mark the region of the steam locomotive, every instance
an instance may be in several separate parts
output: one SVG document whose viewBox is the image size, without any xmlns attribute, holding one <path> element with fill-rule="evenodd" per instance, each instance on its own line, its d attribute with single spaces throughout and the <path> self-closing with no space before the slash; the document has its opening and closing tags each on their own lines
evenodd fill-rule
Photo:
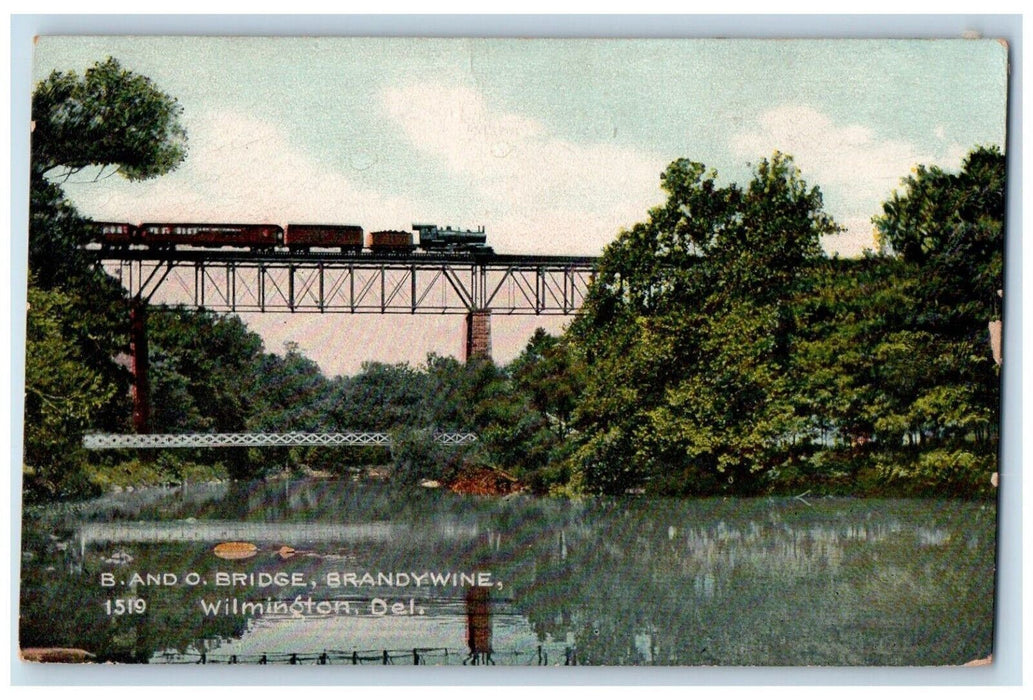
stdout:
<svg viewBox="0 0 1033 700">
<path fill-rule="evenodd" d="M 433 224 L 413 224 L 413 231 L 418 232 L 418 240 L 414 240 L 413 232 L 389 230 L 365 232 L 362 227 L 355 225 L 323 224 L 288 224 L 286 228 L 269 224 L 183 223 L 143 223 L 138 225 L 116 222 L 91 222 L 91 241 L 106 249 L 126 249 L 133 245 L 167 251 L 182 246 L 208 248 L 241 248 L 266 252 L 285 248 L 294 253 L 308 253 L 314 248 L 339 250 L 343 255 L 360 255 L 365 248 L 376 255 L 408 255 L 418 248 L 427 252 L 468 254 L 480 257 L 494 255 L 493 249 L 486 244 L 486 234 L 483 226 L 475 230 L 443 229 Z"/>
</svg>

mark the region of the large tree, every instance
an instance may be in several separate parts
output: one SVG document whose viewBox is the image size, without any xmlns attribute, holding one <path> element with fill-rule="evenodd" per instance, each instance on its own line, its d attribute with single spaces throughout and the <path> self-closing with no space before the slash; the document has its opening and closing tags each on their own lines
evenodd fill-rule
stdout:
<svg viewBox="0 0 1033 700">
<path fill-rule="evenodd" d="M 32 331 L 26 361 L 25 489 L 30 498 L 46 498 L 83 491 L 68 484 L 82 484 L 83 457 L 77 447 L 85 427 L 118 428 L 125 417 L 125 398 L 129 376 L 114 359 L 127 348 L 125 292 L 119 284 L 96 268 L 81 246 L 90 239 L 87 222 L 65 197 L 61 186 L 68 178 L 89 168 L 110 169 L 133 181 L 168 173 L 186 157 L 185 133 L 179 121 L 181 109 L 175 99 L 160 91 L 149 79 L 126 70 L 114 59 L 107 59 L 84 72 L 54 72 L 36 86 L 32 101 L 29 249 L 30 299 L 28 326 Z M 55 405 L 61 405 L 61 422 L 45 414 Z M 55 371 L 75 365 L 81 372 Z"/>
<path fill-rule="evenodd" d="M 873 219 L 886 253 L 895 257 L 902 268 L 902 288 L 909 289 L 910 311 L 904 325 L 887 337 L 884 372 L 909 377 L 909 392 L 897 396 L 876 424 L 886 444 L 901 443 L 911 447 L 909 460 L 898 460 L 891 473 L 926 483 L 929 487 L 950 491 L 969 482 L 985 484 L 995 468 L 1000 410 L 1000 378 L 990 350 L 988 322 L 1000 318 L 1005 224 L 1005 157 L 997 147 L 978 147 L 964 159 L 960 171 L 950 172 L 935 166 L 917 166 L 883 206 L 883 214 Z"/>
<path fill-rule="evenodd" d="M 142 180 L 167 173 L 180 164 L 186 156 L 186 133 L 179 121 L 183 110 L 176 99 L 160 91 L 150 79 L 124 69 L 116 59 L 109 58 L 88 69 L 80 76 L 75 71 L 61 72 L 55 71 L 37 85 L 32 101 L 32 174 L 40 177 L 58 169 L 61 176 L 77 173 L 90 166 L 112 167 L 129 180 Z"/>
<path fill-rule="evenodd" d="M 581 315 L 571 328 L 572 342 L 585 361 L 587 387 L 575 419 L 580 445 L 574 467 L 582 488 L 615 493 L 637 485 L 664 492 L 752 491 L 760 486 L 760 476 L 778 464 L 783 445 L 801 430 L 787 373 L 796 322 L 789 301 L 802 289 L 808 267 L 821 256 L 820 237 L 839 229 L 823 209 L 821 191 L 805 183 L 790 157 L 777 153 L 757 165 L 748 186 L 719 185 L 716 173 L 687 159 L 671 163 L 661 180 L 669 200 L 649 213 L 649 220 L 623 233 L 605 250 L 598 276 Z"/>
<path fill-rule="evenodd" d="M 116 389 L 102 372 L 84 361 L 77 339 L 83 332 L 83 318 L 73 312 L 73 307 L 68 295 L 55 290 L 42 290 L 30 285 L 28 292 L 28 312 L 26 332 L 25 419 L 25 486 L 30 498 L 37 499 L 77 495 L 87 486 L 84 474 L 69 468 L 70 463 L 83 459 L 82 448 L 77 439 L 115 395 Z"/>
<path fill-rule="evenodd" d="M 997 147 L 979 147 L 966 157 L 959 172 L 949 172 L 935 166 L 918 166 L 883 206 L 883 214 L 873 220 L 884 249 L 921 269 L 923 283 L 919 291 L 928 322 L 964 337 L 999 314 L 998 292 L 1003 289 L 1003 267 L 1006 159 Z"/>
<path fill-rule="evenodd" d="M 44 288 L 70 280 L 97 285 L 98 279 L 89 277 L 90 265 L 78 248 L 89 239 L 83 218 L 65 198 L 60 184 L 92 167 L 96 178 L 113 172 L 132 181 L 164 175 L 178 166 L 186 156 L 186 134 L 180 122 L 182 110 L 176 99 L 160 91 L 151 80 L 122 68 L 118 61 L 111 57 L 80 74 L 55 71 L 37 85 L 32 98 L 31 176 L 30 266 Z"/>
</svg>

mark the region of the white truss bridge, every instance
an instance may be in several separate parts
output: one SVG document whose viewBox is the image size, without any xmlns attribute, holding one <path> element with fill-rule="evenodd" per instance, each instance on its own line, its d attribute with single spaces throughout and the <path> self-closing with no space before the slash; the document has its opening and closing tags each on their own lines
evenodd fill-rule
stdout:
<svg viewBox="0 0 1033 700">
<path fill-rule="evenodd" d="M 348 446 L 392 446 L 392 437 L 389 433 L 368 432 L 317 433 L 290 432 L 286 433 L 195 433 L 173 434 L 86 434 L 83 438 L 83 447 L 92 450 L 119 449 L 153 449 L 211 447 Z M 434 433 L 434 440 L 440 444 L 458 446 L 477 442 L 477 435 L 470 433 L 442 433 Z"/>
</svg>

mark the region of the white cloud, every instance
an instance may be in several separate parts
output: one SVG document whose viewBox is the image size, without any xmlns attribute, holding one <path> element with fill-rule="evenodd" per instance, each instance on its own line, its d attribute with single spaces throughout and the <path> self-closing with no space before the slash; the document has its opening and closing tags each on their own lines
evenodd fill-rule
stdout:
<svg viewBox="0 0 1033 700">
<path fill-rule="evenodd" d="M 492 108 L 480 93 L 468 87 L 427 83 L 412 84 L 383 90 L 379 98 L 387 116 L 400 127 L 412 146 L 470 184 L 472 201 L 482 210 L 494 245 L 501 250 L 595 254 L 623 228 L 644 219 L 648 208 L 662 200 L 658 179 L 667 161 L 662 157 L 608 143 L 580 144 L 551 135 L 539 121 Z M 547 250 L 542 249 L 542 240 L 548 240 Z"/>
<path fill-rule="evenodd" d="M 423 202 L 359 184 L 345 172 L 334 170 L 293 145 L 281 128 L 258 117 L 234 111 L 205 112 L 186 124 L 191 147 L 187 159 L 174 173 L 149 181 L 131 184 L 116 177 L 96 183 L 68 183 L 65 191 L 84 213 L 96 219 L 141 221 L 188 220 L 266 222 L 317 221 L 360 224 L 368 230 L 405 227 L 417 216 L 463 225 L 486 224 L 490 243 L 500 251 L 569 254 L 596 254 L 619 230 L 645 218 L 647 209 L 662 200 L 658 178 L 667 160 L 611 144 L 578 144 L 549 135 L 538 120 L 490 109 L 482 96 L 473 89 L 425 83 L 382 91 L 380 105 L 421 157 L 434 159 L 454 176 L 450 187 L 469 193 L 467 211 L 459 214 L 440 202 Z"/>
<path fill-rule="evenodd" d="M 826 248 L 844 255 L 857 255 L 864 249 L 873 247 L 871 217 L 881 213 L 881 205 L 916 164 L 934 164 L 953 168 L 959 165 L 965 149 L 953 143 L 942 156 L 920 152 L 913 144 L 904 141 L 880 138 L 869 128 L 853 124 L 837 124 L 825 114 L 809 106 L 784 105 L 762 113 L 753 129 L 733 136 L 731 140 L 732 151 L 739 157 L 755 158 L 778 150 L 792 155 L 809 183 L 819 185 L 825 195 L 826 208 L 848 231 L 826 241 Z"/>
<path fill-rule="evenodd" d="M 334 171 L 292 146 L 281 130 L 264 120 L 240 113 L 223 111 L 205 114 L 187 124 L 191 149 L 186 161 L 174 173 L 148 181 L 131 184 L 115 176 L 91 183 L 85 174 L 64 185 L 69 198 L 87 215 L 98 220 L 141 221 L 227 221 L 285 223 L 296 221 L 358 223 L 368 230 L 406 226 L 417 211 L 426 211 L 427 205 L 359 186 L 344 173 Z M 273 314 L 242 314 L 250 327 L 262 336 L 268 351 L 282 352 L 284 341 L 293 340 L 329 374 L 357 372 L 363 360 L 422 362 L 429 351 L 462 356 L 463 316 L 404 316 Z M 539 324 L 557 332 L 567 318 L 501 317 L 493 323 L 495 358 L 502 362 L 513 359 Z M 559 209 L 536 211 L 526 193 L 512 208 L 527 207 L 522 218 L 510 213 L 508 220 L 514 232 L 535 234 L 524 239 L 532 250 L 543 252 L 543 231 L 563 232 L 572 226 Z M 174 303 L 190 302 L 189 290 L 169 280 L 155 301 Z M 547 252 L 594 252 L 580 243 L 549 241 Z M 533 135 L 535 124 L 512 118 L 502 122 L 508 132 Z M 574 225 L 599 226 L 597 218 L 573 216 Z M 462 161 L 462 151 L 455 151 L 454 162 Z M 599 240 L 604 241 L 613 234 L 609 230 Z M 488 206 L 498 208 L 506 202 L 495 202 Z M 650 170 L 654 182 L 659 174 Z M 644 207 L 635 213 L 644 216 Z"/>
<path fill-rule="evenodd" d="M 369 229 L 398 227 L 400 222 L 408 222 L 415 207 L 412 202 L 358 186 L 344 174 L 330 170 L 309 155 L 293 147 L 280 129 L 258 118 L 235 112 L 209 112 L 186 126 L 190 135 L 190 151 L 185 162 L 174 173 L 142 183 L 119 182 L 114 178 L 94 184 L 66 185 L 66 192 L 85 213 L 97 219 L 141 221 L 231 221 L 277 223 L 316 221 L 359 224 Z"/>
<path fill-rule="evenodd" d="M 877 249 L 876 233 L 870 214 L 860 216 L 835 216 L 837 222 L 846 229 L 843 233 L 825 237 L 822 242 L 825 249 L 830 253 L 837 253 L 843 257 L 854 257 L 861 256 L 866 249 L 873 250 Z"/>
</svg>

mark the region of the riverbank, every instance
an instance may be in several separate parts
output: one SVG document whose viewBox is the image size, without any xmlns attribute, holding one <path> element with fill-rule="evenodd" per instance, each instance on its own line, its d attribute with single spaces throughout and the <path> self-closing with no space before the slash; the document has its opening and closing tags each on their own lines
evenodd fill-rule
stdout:
<svg viewBox="0 0 1033 700">
<path fill-rule="evenodd" d="M 922 468 L 917 470 L 914 464 L 899 464 L 883 460 L 868 460 L 860 467 L 855 463 L 835 463 L 820 469 L 789 466 L 771 471 L 763 488 L 751 493 L 705 493 L 673 492 L 663 487 L 671 485 L 650 482 L 626 491 L 625 495 L 652 497 L 754 496 L 819 498 L 827 497 L 882 498 L 948 498 L 980 501 L 996 498 L 997 488 L 995 467 L 997 462 L 989 458 L 978 463 L 960 458 L 957 454 L 940 454 L 936 460 L 917 460 Z M 566 499 L 589 495 L 571 489 L 570 483 L 541 488 L 542 484 L 528 483 L 518 474 L 483 464 L 466 463 L 452 466 L 437 477 L 404 483 L 390 464 L 350 465 L 316 469 L 304 465 L 266 475 L 261 479 L 268 481 L 307 479 L 383 482 L 397 485 L 400 490 L 417 484 L 460 494 L 503 497 L 515 493 L 531 493 Z M 70 503 L 88 498 L 156 487 L 176 487 L 186 484 L 223 483 L 234 481 L 223 463 L 203 464 L 177 459 L 167 454 L 159 454 L 148 459 L 133 459 L 93 465 L 88 476 L 89 490 L 80 498 L 50 501 Z"/>
<path fill-rule="evenodd" d="M 156 459 L 135 459 L 108 465 L 99 465 L 89 473 L 89 482 L 102 493 L 114 493 L 155 486 L 178 486 L 184 483 L 197 483 L 220 482 L 229 480 L 229 473 L 220 462 L 213 465 L 201 464 L 188 461 L 176 461 L 163 456 Z"/>
<path fill-rule="evenodd" d="M 102 494 L 129 492 L 144 488 L 178 486 L 184 483 L 222 483 L 230 480 L 229 472 L 220 464 L 206 465 L 189 462 L 174 463 L 166 459 L 152 460 L 132 460 L 111 465 L 99 466 L 90 476 L 90 483 Z M 423 482 L 460 494 L 503 496 L 526 490 L 526 486 L 512 475 L 502 470 L 481 466 L 468 465 L 440 481 Z M 263 481 L 277 481 L 287 479 L 316 479 L 385 482 L 392 481 L 392 469 L 383 465 L 350 468 L 342 473 L 301 467 L 296 470 L 278 472 L 264 477 Z"/>
</svg>

